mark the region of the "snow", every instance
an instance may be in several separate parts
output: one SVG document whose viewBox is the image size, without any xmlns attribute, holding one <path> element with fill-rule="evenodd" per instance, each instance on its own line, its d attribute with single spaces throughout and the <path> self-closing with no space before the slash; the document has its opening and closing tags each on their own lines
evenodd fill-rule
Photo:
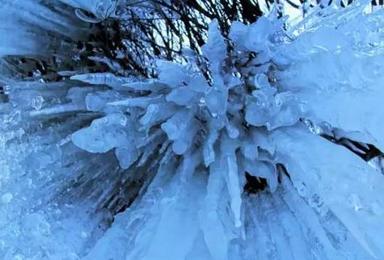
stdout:
<svg viewBox="0 0 384 260">
<path fill-rule="evenodd" d="M 384 118 L 380 103 L 383 96 L 383 23 L 381 11 L 368 15 L 363 12 L 364 7 L 358 4 L 339 11 L 334 6 L 324 11 L 315 10 L 305 19 L 284 29 L 282 20 L 278 20 L 271 14 L 250 25 L 235 23 L 227 40 L 222 36 L 215 20 L 210 24 L 207 44 L 201 49 L 210 73 L 208 80 L 196 63 L 156 62 L 158 78 L 149 80 L 122 76 L 108 72 L 92 73 L 76 72 L 69 78 L 55 82 L 24 82 L 17 79 L 7 80 L 8 103 L 0 103 L 0 244 L 0 259 L 167 259 L 171 260 L 336 259 L 383 259 L 384 201 L 380 195 L 384 187 L 384 174 L 345 147 L 320 135 L 329 132 L 383 149 L 382 127 Z M 35 6 L 37 11 L 25 16 L 26 24 L 10 16 L 23 4 L 8 1 L 0 13 L 7 13 L 10 22 L 0 30 L 9 29 L 9 24 L 20 29 L 15 37 L 0 43 L 0 55 L 19 54 L 51 55 L 51 39 L 42 37 L 41 32 L 50 31 L 56 40 L 64 36 L 75 39 L 83 29 L 83 22 L 69 23 L 74 17 L 59 9 L 54 12 L 41 2 L 26 1 L 26 7 Z M 115 12 L 115 1 L 60 0 L 78 10 L 77 15 L 84 20 L 95 22 Z M 266 181 L 267 187 L 254 195 L 243 189 L 247 182 L 246 175 Z M 36 15 L 38 11 L 44 11 L 47 21 Z M 12 47 L 16 38 L 27 40 Z M 96 16 L 90 21 L 84 10 Z M 47 41 L 46 49 L 37 47 Z M 4 72 L 4 78 L 13 76 Z M 249 60 L 250 53 L 256 54 Z"/>
</svg>

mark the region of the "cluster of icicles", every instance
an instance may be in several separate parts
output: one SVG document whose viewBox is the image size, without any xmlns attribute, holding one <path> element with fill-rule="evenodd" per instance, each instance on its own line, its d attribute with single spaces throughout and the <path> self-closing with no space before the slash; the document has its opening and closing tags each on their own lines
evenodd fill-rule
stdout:
<svg viewBox="0 0 384 260">
<path fill-rule="evenodd" d="M 384 146 L 383 128 L 384 112 L 374 107 L 384 98 L 383 51 L 382 12 L 364 15 L 362 6 L 357 4 L 344 10 L 323 9 L 291 28 L 283 29 L 283 22 L 273 16 L 260 18 L 256 23 L 248 26 L 234 22 L 229 37 L 233 50 L 228 52 L 228 39 L 223 38 L 215 22 L 210 25 L 208 41 L 202 49 L 209 68 L 210 81 L 193 62 L 183 64 L 161 61 L 157 63 L 158 79 L 141 80 L 117 76 L 112 73 L 97 73 L 77 74 L 56 83 L 8 81 L 5 90 L 9 100 L 0 106 L 4 123 L 0 146 L 5 155 L 0 164 L 10 174 L 0 177 L 6 192 L 1 197 L 6 208 L 0 210 L 0 227 L 7 225 L 0 233 L 0 254 L 5 260 L 14 257 L 33 259 L 189 259 L 380 259 L 384 257 L 383 224 L 384 200 L 380 194 L 384 187 L 384 176 L 349 149 L 332 140 L 346 139 L 361 144 L 371 144 L 380 149 Z M 268 188 L 254 194 L 245 188 L 263 179 Z M 93 11 L 78 4 L 88 1 L 66 1 L 75 7 Z M 86 21 L 85 13 L 78 11 L 76 15 Z M 78 236 L 72 229 L 85 229 Z"/>
</svg>

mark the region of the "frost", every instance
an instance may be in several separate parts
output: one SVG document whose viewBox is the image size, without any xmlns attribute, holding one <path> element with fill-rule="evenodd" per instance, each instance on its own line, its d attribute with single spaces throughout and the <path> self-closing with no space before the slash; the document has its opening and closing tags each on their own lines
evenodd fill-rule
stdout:
<svg viewBox="0 0 384 260">
<path fill-rule="evenodd" d="M 3 204 L 7 204 L 11 202 L 13 198 L 13 195 L 10 193 L 6 193 L 1 196 L 1 201 Z"/>
</svg>

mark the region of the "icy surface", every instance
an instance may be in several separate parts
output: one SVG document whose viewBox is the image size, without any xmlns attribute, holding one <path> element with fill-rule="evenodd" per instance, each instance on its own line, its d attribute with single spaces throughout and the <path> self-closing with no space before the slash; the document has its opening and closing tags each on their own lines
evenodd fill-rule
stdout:
<svg viewBox="0 0 384 260">
<path fill-rule="evenodd" d="M 109 73 L 76 73 L 66 80 L 29 82 L 7 79 L 5 89 L 9 102 L 0 103 L 0 259 L 81 259 L 177 260 L 332 259 L 384 259 L 384 202 L 380 192 L 384 189 L 384 174 L 357 155 L 351 144 L 384 149 L 383 128 L 384 110 L 380 109 L 384 82 L 382 72 L 384 68 L 383 11 L 365 15 L 358 3 L 346 9 L 328 11 L 316 10 L 302 22 L 284 29 L 283 22 L 271 16 L 262 18 L 250 25 L 234 24 L 229 35 L 235 50 L 228 54 L 228 40 L 221 35 L 216 22 L 211 22 L 207 44 L 202 48 L 210 74 L 209 81 L 195 63 L 179 64 L 166 61 L 157 61 L 158 79 L 142 80 L 119 76 Z M 84 23 L 62 9 L 57 14 L 42 3 L 6 1 L 0 12 L 6 13 L 10 23 L 1 27 L 0 31 L 16 27 L 18 35 L 0 41 L 0 55 L 23 54 L 51 55 L 55 41 L 61 37 L 80 38 Z M 76 14 L 82 21 L 97 22 L 114 12 L 115 1 L 61 0 L 77 10 Z M 250 176 L 257 180 L 265 180 L 266 187 L 254 193 L 246 189 Z M 32 6 L 37 8 L 35 12 L 18 18 L 12 14 Z M 41 32 L 48 32 L 53 37 L 43 38 Z M 41 10 L 48 20 L 38 17 Z M 92 21 L 84 11 L 93 13 Z M 4 68 L 3 78 L 10 77 Z M 27 40 L 14 45 L 19 38 Z M 250 53 L 256 54 L 250 61 Z"/>
</svg>

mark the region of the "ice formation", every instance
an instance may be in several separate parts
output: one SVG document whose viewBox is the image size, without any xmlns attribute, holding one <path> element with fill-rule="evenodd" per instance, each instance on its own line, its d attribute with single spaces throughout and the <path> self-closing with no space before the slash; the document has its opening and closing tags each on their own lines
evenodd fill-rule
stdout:
<svg viewBox="0 0 384 260">
<path fill-rule="evenodd" d="M 384 259 L 384 199 L 380 192 L 384 189 L 384 175 L 359 156 L 359 146 L 382 150 L 384 146 L 383 127 L 384 115 L 380 107 L 382 96 L 384 53 L 383 11 L 365 15 L 362 4 L 356 4 L 342 10 L 334 6 L 313 12 L 309 17 L 287 28 L 271 14 L 250 25 L 233 24 L 229 36 L 233 50 L 228 52 L 228 40 L 221 35 L 215 22 L 210 25 L 208 41 L 202 50 L 209 64 L 210 80 L 205 76 L 193 61 L 182 64 L 165 61 L 157 61 L 158 78 L 149 80 L 119 76 L 110 72 L 76 73 L 56 82 L 26 81 L 11 78 L 12 72 L 3 61 L 1 69 L 8 101 L 0 104 L 0 152 L 0 259 L 93 259 L 163 260 L 290 259 Z M 79 10 L 75 15 L 68 13 L 59 3 L 55 9 L 27 0 L 22 3 L 5 0 L 0 13 L 7 14 L 0 31 L 16 30 L 15 36 L 0 40 L 0 56 L 12 55 L 65 53 L 66 49 L 57 39 L 82 37 L 87 22 L 97 22 L 115 9 L 114 1 L 61 0 Z M 255 192 L 245 189 L 250 180 L 268 185 L 266 189 Z M 32 12 L 28 5 L 40 8 Z M 85 11 L 94 14 L 91 21 Z"/>
</svg>

